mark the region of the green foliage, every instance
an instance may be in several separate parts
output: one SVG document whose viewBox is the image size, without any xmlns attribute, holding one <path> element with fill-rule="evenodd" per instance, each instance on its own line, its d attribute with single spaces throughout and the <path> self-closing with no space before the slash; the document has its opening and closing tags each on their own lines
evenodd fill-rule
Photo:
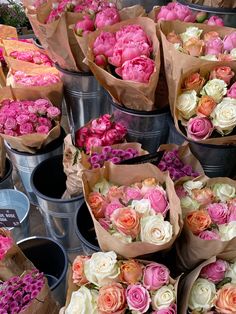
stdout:
<svg viewBox="0 0 236 314">
<path fill-rule="evenodd" d="M 21 3 L 17 3 L 13 0 L 7 0 L 7 3 L 0 3 L 0 20 L 3 24 L 12 26 L 17 28 L 26 27 L 30 27 L 30 24 L 25 14 L 24 9 Z"/>
</svg>

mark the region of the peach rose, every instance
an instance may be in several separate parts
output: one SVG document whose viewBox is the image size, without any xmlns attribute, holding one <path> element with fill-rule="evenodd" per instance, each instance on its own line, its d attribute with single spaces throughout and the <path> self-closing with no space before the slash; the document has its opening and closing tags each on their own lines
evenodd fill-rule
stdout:
<svg viewBox="0 0 236 314">
<path fill-rule="evenodd" d="M 233 61 L 233 57 L 229 54 L 225 54 L 221 53 L 223 54 L 218 54 L 218 61 L 229 61 L 227 62 Z"/>
<path fill-rule="evenodd" d="M 201 56 L 203 53 L 204 45 L 204 41 L 194 37 L 192 37 L 184 43 L 183 47 L 184 49 L 190 56 L 197 57 Z"/>
<path fill-rule="evenodd" d="M 204 41 L 208 41 L 213 39 L 218 38 L 220 37 L 219 33 L 215 31 L 212 31 L 205 33 L 203 39 Z"/>
<path fill-rule="evenodd" d="M 72 266 L 72 270 L 73 274 L 72 275 L 73 283 L 74 283 L 79 286 L 81 286 L 89 282 L 86 277 L 84 273 L 84 265 L 85 261 L 89 260 L 91 258 L 88 256 L 77 256 L 74 261 Z"/>
<path fill-rule="evenodd" d="M 193 211 L 187 214 L 186 219 L 187 226 L 188 226 L 191 231 L 195 234 L 199 234 L 201 232 L 205 230 L 210 226 L 212 222 L 210 217 L 208 213 L 206 211 L 202 210 L 196 210 L 198 211 Z"/>
<path fill-rule="evenodd" d="M 202 77 L 201 77 L 199 73 L 193 73 L 184 80 L 183 89 L 186 90 L 194 90 L 198 93 L 202 88 L 203 84 L 204 86 L 205 79 Z"/>
<path fill-rule="evenodd" d="M 195 200 L 200 204 L 203 205 L 207 205 L 213 202 L 214 196 L 212 190 L 208 188 L 205 188 L 201 189 L 195 189 L 191 191 L 192 197 Z"/>
<path fill-rule="evenodd" d="M 210 116 L 212 112 L 216 105 L 216 103 L 212 97 L 206 95 L 201 97 L 198 103 L 197 110 L 198 113 L 208 117 Z"/>
<path fill-rule="evenodd" d="M 133 239 L 136 238 L 139 232 L 140 228 L 140 219 L 138 214 L 135 210 L 130 207 L 126 207 L 122 208 L 119 208 L 115 210 L 111 216 L 111 220 L 115 228 L 122 234 L 131 236 Z"/>
<path fill-rule="evenodd" d="M 211 71 L 209 80 L 215 79 L 219 79 L 225 81 L 226 84 L 229 85 L 232 78 L 233 78 L 234 74 L 234 73 L 230 67 L 226 66 L 218 66 Z"/>
<path fill-rule="evenodd" d="M 120 278 L 121 282 L 122 282 L 129 285 L 130 284 L 135 284 L 139 282 L 141 280 L 142 276 L 142 265 L 136 261 L 134 260 L 129 260 L 124 262 L 123 262 L 120 268 Z"/>
<path fill-rule="evenodd" d="M 124 189 L 123 187 L 113 186 L 111 187 L 110 187 L 108 192 L 106 196 L 107 196 L 107 198 L 111 203 L 113 200 L 117 200 L 116 201 L 120 199 L 123 199 L 124 195 Z"/>
<path fill-rule="evenodd" d="M 99 291 L 98 298 L 98 313 L 101 314 L 124 314 L 127 306 L 126 303 L 125 290 L 120 283 L 111 283 L 111 284 L 101 287 Z"/>
<path fill-rule="evenodd" d="M 181 40 L 180 36 L 173 31 L 169 33 L 166 38 L 167 38 L 168 41 L 173 44 L 182 44 L 182 40 Z"/>
<path fill-rule="evenodd" d="M 91 209 L 96 219 L 101 218 L 103 218 L 105 213 L 105 209 L 107 205 L 107 203 L 104 197 L 98 192 L 91 192 L 88 197 L 88 202 Z"/>
<path fill-rule="evenodd" d="M 215 303 L 216 308 L 219 312 L 220 313 L 225 314 L 229 314 L 236 313 L 236 286 L 232 284 L 225 284 L 217 293 L 217 297 Z"/>
</svg>

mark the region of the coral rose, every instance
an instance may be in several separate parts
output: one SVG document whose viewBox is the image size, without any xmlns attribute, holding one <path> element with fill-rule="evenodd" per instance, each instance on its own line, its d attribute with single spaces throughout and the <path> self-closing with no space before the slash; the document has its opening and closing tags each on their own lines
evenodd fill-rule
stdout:
<svg viewBox="0 0 236 314">
<path fill-rule="evenodd" d="M 74 261 L 72 267 L 73 274 L 72 275 L 73 283 L 74 283 L 80 286 L 85 284 L 89 282 L 88 281 L 84 273 L 84 265 L 85 261 L 89 260 L 91 258 L 88 256 L 77 256 Z"/>
<path fill-rule="evenodd" d="M 111 283 L 111 284 L 104 286 L 99 290 L 98 299 L 98 310 L 99 314 L 121 314 L 125 313 L 126 307 L 125 289 L 123 288 L 121 284 L 117 283 Z"/>
<path fill-rule="evenodd" d="M 186 90 L 196 90 L 194 91 L 199 92 L 204 84 L 205 80 L 199 73 L 193 73 L 184 80 L 183 89 Z"/>
<path fill-rule="evenodd" d="M 225 314 L 229 314 L 236 313 L 236 286 L 232 284 L 225 284 L 217 293 L 217 297 L 215 302 L 215 306 L 219 313 Z"/>
<path fill-rule="evenodd" d="M 120 278 L 121 282 L 122 282 L 129 285 L 130 284 L 135 284 L 139 282 L 141 280 L 142 276 L 142 265 L 136 261 L 134 260 L 129 260 L 124 262 L 123 262 L 120 268 Z"/>
<path fill-rule="evenodd" d="M 210 80 L 215 79 L 220 79 L 224 81 L 228 86 L 230 83 L 230 82 L 234 75 L 234 73 L 230 67 L 226 66 L 220 66 L 213 69 L 210 74 Z"/>
<path fill-rule="evenodd" d="M 198 103 L 197 112 L 207 117 L 209 117 L 211 114 L 216 105 L 216 103 L 212 97 L 206 95 L 201 97 Z"/>
<path fill-rule="evenodd" d="M 173 31 L 169 33 L 168 33 L 166 37 L 169 42 L 173 44 L 182 44 L 182 40 L 181 40 L 180 36 Z"/>
<path fill-rule="evenodd" d="M 201 56 L 203 54 L 204 42 L 204 41 L 194 37 L 192 38 L 191 38 L 184 43 L 183 48 L 190 56 L 197 57 Z"/>
<path fill-rule="evenodd" d="M 196 210 L 198 211 L 193 211 L 187 214 L 186 219 L 187 226 L 188 226 L 191 231 L 195 234 L 198 234 L 203 231 L 207 229 L 208 229 L 212 222 L 210 217 L 208 213 L 206 211 L 202 210 Z"/>
<path fill-rule="evenodd" d="M 88 202 L 91 209 L 96 219 L 97 218 L 103 218 L 104 216 L 105 209 L 107 204 L 104 197 L 98 192 L 91 192 L 88 197 Z"/>
</svg>

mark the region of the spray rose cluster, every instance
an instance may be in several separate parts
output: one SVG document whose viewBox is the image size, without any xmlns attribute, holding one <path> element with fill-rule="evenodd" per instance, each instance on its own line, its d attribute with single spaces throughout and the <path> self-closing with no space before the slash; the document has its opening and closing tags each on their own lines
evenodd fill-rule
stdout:
<svg viewBox="0 0 236 314">
<path fill-rule="evenodd" d="M 224 313 L 236 313 L 236 305 L 235 301 L 236 291 L 236 262 L 232 263 L 221 259 L 217 259 L 216 261 L 211 263 L 207 265 L 202 268 L 198 278 L 193 284 L 191 289 L 190 296 L 188 302 L 189 312 L 197 311 L 201 308 L 204 312 L 209 313 L 213 313 L 217 314 Z"/>
<path fill-rule="evenodd" d="M 228 135 L 233 132 L 236 125 L 236 83 L 231 84 L 231 80 L 235 79 L 235 74 L 229 66 L 216 66 L 209 74 L 207 79 L 197 72 L 190 75 L 183 81 L 182 88 L 182 92 L 178 97 L 176 107 L 178 111 L 178 118 L 186 129 L 187 137 L 195 141 L 202 140 L 209 138 L 214 130 L 222 136 Z M 211 136 L 216 138 L 217 135 Z"/>
<path fill-rule="evenodd" d="M 34 101 L 24 100 L 12 100 L 8 99 L 3 101 L 0 106 L 0 133 L 12 136 L 18 136 L 35 133 L 46 134 L 53 128 L 60 115 L 60 109 L 52 105 L 49 100 L 43 99 L 39 99 Z"/>
<path fill-rule="evenodd" d="M 145 263 L 138 260 L 117 260 L 117 256 L 115 252 L 111 251 L 105 253 L 101 252 L 95 253 L 91 256 L 77 256 L 73 263 L 72 269 L 73 273 L 73 280 L 80 288 L 72 293 L 70 302 L 64 314 L 76 313 L 99 313 L 120 314 L 131 313 L 172 314 L 177 314 L 175 282 L 170 276 L 170 271 L 165 265 L 155 262 Z"/>
<path fill-rule="evenodd" d="M 8 250 L 12 247 L 13 243 L 13 239 L 9 237 L 1 235 L 0 236 L 0 262 L 3 259 Z"/>
<path fill-rule="evenodd" d="M 45 284 L 45 280 L 43 275 L 36 268 L 23 276 L 17 276 L 13 277 L 6 281 L 0 283 L 0 314 L 14 314 L 19 313 L 27 309 L 30 304 L 38 295 Z"/>
<path fill-rule="evenodd" d="M 58 75 L 50 73 L 46 73 L 35 75 L 26 74 L 25 72 L 21 71 L 16 71 L 13 75 L 15 83 L 26 86 L 47 86 L 55 84 L 61 81 Z"/>
<path fill-rule="evenodd" d="M 90 152 L 92 147 L 105 146 L 123 142 L 126 134 L 127 130 L 122 124 L 118 122 L 114 122 L 111 115 L 106 114 L 96 119 L 92 120 L 85 126 L 76 131 L 75 138 L 76 146 L 80 149 L 84 150 L 88 155 Z"/>
<path fill-rule="evenodd" d="M 129 186 L 118 186 L 108 182 L 104 178 L 96 183 L 88 197 L 87 201 L 95 217 L 106 230 L 113 236 L 125 243 L 129 243 L 138 241 L 160 245 L 167 243 L 171 240 L 173 232 L 173 228 L 168 219 L 169 208 L 170 208 L 167 194 L 162 185 L 157 182 L 155 178 L 148 178 L 140 182 L 135 182 Z M 158 232 L 153 231 L 158 229 Z"/>
<path fill-rule="evenodd" d="M 178 51 L 182 52 L 194 57 L 200 57 L 200 59 L 208 60 L 213 61 L 231 61 L 236 60 L 236 32 L 232 32 L 231 34 L 227 35 L 222 39 L 217 31 L 211 31 L 203 34 L 203 30 L 202 30 L 194 26 L 186 27 L 186 31 L 180 34 L 176 34 L 175 31 L 170 32 L 166 37 L 169 42 L 171 42 Z"/>
<path fill-rule="evenodd" d="M 27 51 L 12 51 L 10 54 L 11 57 L 15 59 L 32 63 L 40 65 L 51 66 L 52 66 L 52 62 L 49 57 L 45 53 L 35 50 L 29 50 Z"/>
<path fill-rule="evenodd" d="M 148 83 L 151 76 L 155 69 L 155 63 L 151 58 L 151 54 L 153 50 L 152 43 L 141 26 L 134 24 L 123 26 L 123 27 L 115 33 L 102 31 L 95 41 L 93 45 L 94 60 L 97 65 L 105 68 L 109 62 L 109 64 L 115 67 L 115 73 L 124 80 L 128 80 L 143 83 Z"/>
<path fill-rule="evenodd" d="M 226 183 L 217 183 L 209 187 L 205 186 L 201 181 L 190 181 L 183 182 L 183 185 L 176 188 L 176 191 L 180 198 L 182 210 L 186 213 L 185 222 L 186 226 L 198 237 L 204 240 L 215 240 L 228 241 L 236 237 L 236 190 L 234 186 Z"/>
<path fill-rule="evenodd" d="M 182 160 L 180 159 L 178 153 L 179 155 L 178 149 L 174 149 L 174 150 L 165 152 L 161 160 L 158 165 L 158 168 L 162 171 L 169 171 L 170 176 L 173 181 L 175 181 L 181 178 L 181 177 L 188 176 L 195 177 L 199 176 L 199 173 L 195 172 L 190 164 L 184 164 Z"/>
</svg>

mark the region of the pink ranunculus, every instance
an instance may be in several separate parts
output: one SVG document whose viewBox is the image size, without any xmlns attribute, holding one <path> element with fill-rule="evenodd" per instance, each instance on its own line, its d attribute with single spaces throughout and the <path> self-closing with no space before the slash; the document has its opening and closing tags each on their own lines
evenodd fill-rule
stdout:
<svg viewBox="0 0 236 314">
<path fill-rule="evenodd" d="M 15 118 L 12 117 L 8 117 L 5 122 L 4 125 L 5 129 L 10 130 L 15 130 L 17 126 L 17 122 Z"/>
<path fill-rule="evenodd" d="M 44 125 L 40 125 L 36 128 L 36 132 L 42 134 L 48 134 L 50 130 L 48 126 Z"/>
<path fill-rule="evenodd" d="M 227 96 L 231 98 L 235 98 L 236 100 L 236 83 L 235 83 L 233 84 L 232 84 L 230 88 L 227 92 Z"/>
<path fill-rule="evenodd" d="M 155 62 L 151 59 L 145 56 L 141 56 L 135 58 L 131 60 L 125 61 L 121 67 L 120 68 L 116 68 L 116 73 L 124 80 L 128 80 L 141 83 L 148 83 L 150 78 L 153 73 L 155 69 Z"/>
<path fill-rule="evenodd" d="M 92 148 L 93 147 L 97 147 L 102 146 L 102 140 L 96 136 L 91 136 L 87 138 L 85 142 L 86 152 L 88 154 L 89 154 Z"/>
<path fill-rule="evenodd" d="M 99 218 L 98 220 L 101 226 L 107 231 L 109 230 L 110 226 L 110 220 L 106 218 Z"/>
<path fill-rule="evenodd" d="M 212 230 L 205 230 L 201 232 L 200 232 L 198 236 L 200 238 L 204 240 L 220 240 L 220 236 L 219 235 L 216 231 Z"/>
<path fill-rule="evenodd" d="M 214 203 L 212 204 L 208 204 L 206 208 L 213 222 L 214 223 L 219 224 L 223 224 L 227 223 L 229 213 L 229 209 L 227 205 L 228 204 L 222 203 Z"/>
<path fill-rule="evenodd" d="M 170 272 L 168 268 L 162 264 L 156 263 L 154 263 L 154 262 L 147 265 L 144 270 L 143 277 L 143 286 L 149 290 L 157 290 L 163 286 L 169 283 L 170 276 Z"/>
<path fill-rule="evenodd" d="M 146 313 L 150 305 L 151 301 L 148 290 L 144 288 L 141 284 L 138 284 L 134 285 L 129 285 L 126 290 L 126 296 L 128 307 L 131 310 L 136 311 L 140 313 Z"/>
<path fill-rule="evenodd" d="M 93 47 L 93 52 L 95 56 L 99 55 L 103 55 L 106 57 L 111 57 L 113 54 L 114 47 L 116 43 L 116 38 L 114 33 L 106 32 L 102 31 L 99 36 L 98 36 L 94 42 Z"/>
<path fill-rule="evenodd" d="M 196 140 L 194 141 L 203 140 L 209 138 L 213 130 L 213 126 L 211 121 L 206 117 L 196 117 L 190 119 L 187 124 L 187 136 L 191 139 Z"/>
<path fill-rule="evenodd" d="M 151 207 L 154 209 L 156 213 L 160 213 L 165 217 L 169 208 L 169 204 L 167 200 L 166 193 L 163 188 L 159 187 L 155 187 L 147 191 L 143 198 L 149 200 L 151 204 Z"/>
<path fill-rule="evenodd" d="M 141 190 L 139 188 L 135 187 L 125 187 L 124 192 L 124 198 L 127 203 L 131 200 L 141 200 L 142 198 Z"/>
<path fill-rule="evenodd" d="M 61 113 L 60 109 L 54 106 L 50 106 L 52 107 L 47 108 L 47 114 L 48 118 L 54 119 L 58 117 L 59 117 L 60 113 Z"/>
<path fill-rule="evenodd" d="M 216 37 L 218 38 L 213 38 L 205 42 L 205 55 L 216 55 L 216 56 L 222 53 L 223 51 L 223 42 L 220 37 Z"/>
<path fill-rule="evenodd" d="M 32 124 L 33 123 L 28 122 L 26 123 L 25 123 L 21 125 L 20 126 L 19 131 L 21 135 L 31 134 L 34 133 L 34 128 Z"/>
<path fill-rule="evenodd" d="M 99 135 L 103 135 L 104 133 L 105 132 L 111 129 L 112 125 L 111 120 L 105 119 L 102 117 L 100 117 L 100 118 L 92 120 L 90 128 L 90 131 L 95 134 Z"/>
<path fill-rule="evenodd" d="M 229 52 L 233 49 L 236 48 L 236 31 L 230 34 L 225 36 L 223 40 L 223 44 L 224 50 Z"/>
<path fill-rule="evenodd" d="M 108 219 L 110 219 L 111 216 L 116 209 L 124 207 L 123 206 L 118 200 L 114 200 L 116 201 L 113 201 L 106 206 L 105 211 L 105 217 Z"/>
<path fill-rule="evenodd" d="M 75 32 L 78 36 L 82 36 L 86 31 L 86 33 L 89 32 L 94 31 L 95 27 L 94 28 L 94 23 L 90 16 L 86 15 L 84 17 L 83 15 L 83 20 L 79 21 L 75 24 Z"/>
<path fill-rule="evenodd" d="M 103 10 L 97 13 L 94 24 L 96 28 L 100 28 L 106 26 L 112 25 L 116 23 L 120 22 L 120 15 L 118 9 L 114 7 L 110 7 L 112 8 L 106 8 Z"/>
<path fill-rule="evenodd" d="M 225 274 L 229 266 L 227 262 L 223 260 L 219 259 L 214 262 L 205 266 L 201 269 L 200 276 L 201 277 L 213 282 L 214 283 L 216 284 L 223 280 L 225 276 Z"/>
<path fill-rule="evenodd" d="M 208 19 L 207 24 L 207 25 L 216 26 L 214 25 L 219 26 L 224 26 L 224 22 L 223 19 L 219 18 L 221 17 L 216 16 L 212 16 Z"/>
<path fill-rule="evenodd" d="M 177 305 L 175 304 L 171 304 L 169 307 L 158 310 L 155 311 L 150 314 L 177 314 Z"/>
</svg>

